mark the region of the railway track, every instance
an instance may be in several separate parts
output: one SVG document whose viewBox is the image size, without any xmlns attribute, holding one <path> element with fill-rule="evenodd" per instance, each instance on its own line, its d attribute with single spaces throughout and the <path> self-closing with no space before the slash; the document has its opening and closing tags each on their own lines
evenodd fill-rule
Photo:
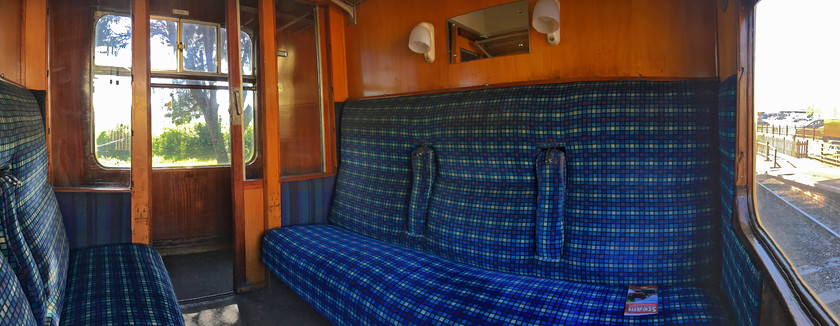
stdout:
<svg viewBox="0 0 840 326">
<path fill-rule="evenodd" d="M 835 314 L 840 314 L 840 207 L 826 194 L 817 192 L 812 188 L 798 187 L 773 176 L 758 175 L 756 191 L 756 209 L 761 224 L 795 268 L 799 276 L 817 297 Z"/>
</svg>

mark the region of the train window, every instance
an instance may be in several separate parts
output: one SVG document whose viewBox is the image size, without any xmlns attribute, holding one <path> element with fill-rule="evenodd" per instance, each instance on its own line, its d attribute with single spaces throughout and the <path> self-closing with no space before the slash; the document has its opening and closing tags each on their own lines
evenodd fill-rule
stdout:
<svg viewBox="0 0 840 326">
<path fill-rule="evenodd" d="M 129 69 L 131 68 L 131 49 L 130 45 L 131 25 L 131 21 L 129 17 L 114 15 L 103 15 L 98 20 L 95 27 L 95 50 L 94 61 L 96 66 L 107 67 L 115 67 Z"/>
<path fill-rule="evenodd" d="M 215 24 L 164 17 L 155 17 L 150 20 L 150 57 L 152 73 L 151 98 L 153 167 L 180 167 L 226 165 L 230 163 L 230 137 L 228 109 L 229 104 L 228 85 L 225 78 L 227 71 L 226 42 L 220 42 L 224 37 L 226 30 Z M 130 18 L 116 15 L 102 15 L 97 22 L 93 94 L 95 146 L 97 160 L 103 167 L 118 168 L 130 167 L 130 124 L 131 101 L 130 66 Z M 253 61 L 253 42 L 250 35 L 244 31 L 240 34 L 242 65 L 245 78 L 244 90 L 245 116 L 243 128 L 245 161 L 250 163 L 256 156 L 255 110 L 256 106 Z M 124 64 L 120 56 L 128 57 L 128 64 Z"/>
<path fill-rule="evenodd" d="M 183 49 L 181 57 L 184 71 L 211 73 L 217 73 L 219 65 L 217 61 L 219 59 L 217 46 L 219 42 L 218 33 L 218 26 L 200 23 L 184 22 L 181 35 L 181 42 Z"/>
<path fill-rule="evenodd" d="M 244 30 L 240 32 L 240 51 L 242 70 L 243 75 L 253 75 L 253 42 L 251 36 Z M 227 38 L 223 37 L 222 39 L 221 62 L 221 71 L 224 75 L 228 73 L 227 50 Z M 226 35 L 226 29 L 221 27 L 221 35 Z"/>
<path fill-rule="evenodd" d="M 178 68 L 178 47 L 177 38 L 171 36 L 177 35 L 178 26 L 178 22 L 173 20 L 159 19 L 150 19 L 150 37 L 151 69 L 159 71 L 176 71 Z"/>
<path fill-rule="evenodd" d="M 826 309 L 840 316 L 840 235 L 840 133 L 840 96 L 837 92 L 838 83 L 835 78 L 840 72 L 840 62 L 836 56 L 840 49 L 840 44 L 832 41 L 840 27 L 840 21 L 836 20 L 835 13 L 840 12 L 840 2 L 815 0 L 790 1 L 764 0 L 756 6 L 755 89 L 754 107 L 755 113 L 755 208 L 760 224 L 796 270 L 798 277 Z"/>
<path fill-rule="evenodd" d="M 98 162 L 105 167 L 130 168 L 130 133 L 132 96 L 131 79 L 131 22 L 130 17 L 107 14 L 101 16 L 95 24 L 94 61 L 92 84 L 93 129 L 95 145 L 94 149 Z"/>
</svg>

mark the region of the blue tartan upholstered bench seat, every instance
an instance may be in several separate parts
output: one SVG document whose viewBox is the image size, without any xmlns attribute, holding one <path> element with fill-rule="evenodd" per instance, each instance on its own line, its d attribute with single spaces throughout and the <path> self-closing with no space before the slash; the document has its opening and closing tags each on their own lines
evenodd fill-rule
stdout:
<svg viewBox="0 0 840 326">
<path fill-rule="evenodd" d="M 294 226 L 270 231 L 267 235 L 264 260 L 271 271 L 292 288 L 329 320 L 338 325 L 452 325 L 457 324 L 480 325 L 567 325 L 582 324 L 595 325 L 656 324 L 701 324 L 724 325 L 727 315 L 715 291 L 693 286 L 659 287 L 660 314 L 638 317 L 623 316 L 627 286 L 601 285 L 503 273 L 462 264 L 427 253 L 372 239 L 333 225 L 312 226 Z"/>
<path fill-rule="evenodd" d="M 341 117 L 340 164 L 327 225 L 298 225 L 269 231 L 263 241 L 263 260 L 270 270 L 335 324 L 599 324 L 731 324 L 731 302 L 721 294 L 721 232 L 717 117 L 718 81 L 660 81 L 584 82 L 511 87 L 346 102 Z M 628 286 L 658 286 L 660 313 L 647 316 L 624 316 Z"/>
<path fill-rule="evenodd" d="M 183 325 L 184 323 L 170 280 L 158 252 L 146 245 L 124 244 L 69 250 L 65 232 L 55 195 L 47 179 L 47 158 L 45 129 L 40 109 L 33 95 L 27 90 L 0 82 L 0 257 L 0 306 L 0 325 Z"/>
<path fill-rule="evenodd" d="M 70 251 L 69 269 L 65 300 L 61 321 L 61 325 L 183 325 L 184 321 L 170 281 L 162 260 L 157 251 L 148 245 L 132 244 L 116 244 Z"/>
</svg>

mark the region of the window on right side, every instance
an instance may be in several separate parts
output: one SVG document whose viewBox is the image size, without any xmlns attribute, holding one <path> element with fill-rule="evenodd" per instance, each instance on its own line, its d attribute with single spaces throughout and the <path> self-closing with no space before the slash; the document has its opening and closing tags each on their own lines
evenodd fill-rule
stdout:
<svg viewBox="0 0 840 326">
<path fill-rule="evenodd" d="M 801 280 L 828 311 L 840 317 L 840 107 L 840 42 L 837 38 L 840 22 L 835 18 L 840 9 L 840 1 L 810 0 L 789 1 L 775 0 L 763 0 L 756 6 L 754 109 L 756 113 L 754 141 L 755 155 L 755 207 L 760 224 L 793 266 Z"/>
</svg>

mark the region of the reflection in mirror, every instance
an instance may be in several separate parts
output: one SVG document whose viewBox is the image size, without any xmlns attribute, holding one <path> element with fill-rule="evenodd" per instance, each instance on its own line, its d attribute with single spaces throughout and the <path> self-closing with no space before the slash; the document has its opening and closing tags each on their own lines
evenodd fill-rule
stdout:
<svg viewBox="0 0 840 326">
<path fill-rule="evenodd" d="M 517 54 L 529 53 L 529 25 L 528 4 L 527 0 L 521 0 L 515 2 L 482 9 L 448 19 L 450 63 L 460 63 L 485 58 Z"/>
</svg>

